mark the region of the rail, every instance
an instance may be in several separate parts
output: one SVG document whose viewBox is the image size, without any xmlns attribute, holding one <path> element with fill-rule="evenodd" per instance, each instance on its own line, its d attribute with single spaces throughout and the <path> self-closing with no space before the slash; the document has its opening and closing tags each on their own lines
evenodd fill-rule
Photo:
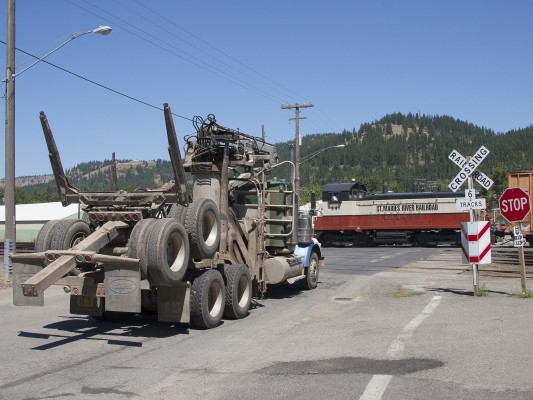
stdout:
<svg viewBox="0 0 533 400">
<path fill-rule="evenodd" d="M 34 247 L 35 247 L 34 243 L 26 243 L 18 242 L 16 245 L 16 249 L 17 253 L 30 253 L 34 252 Z M 4 252 L 4 244 L 2 241 L 0 244 L 0 256 L 3 256 Z"/>
<path fill-rule="evenodd" d="M 493 264 L 514 265 L 518 265 L 518 253 L 517 248 L 509 247 L 492 247 L 491 251 Z M 34 243 L 17 243 L 17 253 L 29 253 L 34 252 Z M 524 250 L 525 258 L 525 262 L 527 266 L 533 266 L 533 248 L 529 247 L 525 247 Z M 3 242 L 0 247 L 0 255 L 3 256 Z"/>
<path fill-rule="evenodd" d="M 518 249 L 513 247 L 492 247 L 491 252 L 492 260 L 492 264 L 513 265 L 518 265 Z M 533 266 L 533 248 L 529 247 L 524 247 L 524 256 L 526 266 Z"/>
</svg>

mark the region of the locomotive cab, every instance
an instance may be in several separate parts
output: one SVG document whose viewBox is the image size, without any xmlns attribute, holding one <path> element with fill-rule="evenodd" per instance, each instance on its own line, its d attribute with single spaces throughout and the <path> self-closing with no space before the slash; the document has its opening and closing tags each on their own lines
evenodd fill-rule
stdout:
<svg viewBox="0 0 533 400">
<path fill-rule="evenodd" d="M 322 201 L 330 203 L 339 203 L 343 201 L 363 199 L 366 195 L 366 187 L 363 183 L 357 182 L 353 182 L 351 183 L 339 183 L 327 184 L 323 186 Z"/>
</svg>

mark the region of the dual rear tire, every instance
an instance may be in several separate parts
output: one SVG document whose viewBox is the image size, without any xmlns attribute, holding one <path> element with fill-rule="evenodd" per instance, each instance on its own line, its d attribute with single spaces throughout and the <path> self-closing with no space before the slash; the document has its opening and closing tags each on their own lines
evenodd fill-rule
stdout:
<svg viewBox="0 0 533 400">
<path fill-rule="evenodd" d="M 91 234 L 91 230 L 89 225 L 85 220 L 51 220 L 44 224 L 37 235 L 35 243 L 35 252 L 43 252 L 49 250 L 66 250 L 74 247 Z M 72 275 L 78 275 L 83 269 L 84 265 L 82 264 L 74 268 L 67 274 Z"/>
<path fill-rule="evenodd" d="M 252 281 L 250 273 L 246 265 L 238 264 L 227 266 L 223 277 L 221 273 L 215 269 L 210 269 L 205 271 L 195 278 L 192 283 L 190 300 L 191 304 L 191 321 L 192 325 L 200 329 L 210 329 L 219 325 L 224 316 L 229 319 L 241 319 L 248 315 L 251 303 L 252 291 Z"/>
<path fill-rule="evenodd" d="M 127 256 L 131 258 L 136 258 L 140 260 L 140 265 L 143 277 L 147 278 L 156 286 L 168 286 L 174 285 L 181 281 L 186 274 L 189 258 L 189 245 L 187 233 L 181 224 L 176 219 L 145 219 L 137 223 L 132 231 L 129 239 Z"/>
<path fill-rule="evenodd" d="M 248 315 L 252 296 L 252 280 L 251 275 L 247 266 L 242 264 L 235 264 L 227 267 L 225 271 L 226 283 L 225 317 L 232 319 L 240 319 L 245 317 Z"/>
<path fill-rule="evenodd" d="M 89 224 L 82 220 L 51 220 L 44 224 L 37 235 L 35 243 L 35 252 L 43 252 L 49 250 L 66 250 L 76 245 L 91 234 L 91 230 Z"/>
</svg>

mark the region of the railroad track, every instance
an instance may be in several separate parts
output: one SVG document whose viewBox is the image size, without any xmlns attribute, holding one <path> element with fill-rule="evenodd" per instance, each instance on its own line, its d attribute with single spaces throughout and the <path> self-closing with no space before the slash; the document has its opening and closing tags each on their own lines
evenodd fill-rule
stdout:
<svg viewBox="0 0 533 400">
<path fill-rule="evenodd" d="M 513 247 L 500 247 L 492 246 L 491 250 L 492 256 L 492 264 L 513 265 L 518 265 L 518 249 Z M 29 253 L 34 251 L 34 243 L 17 243 L 17 252 L 22 253 Z M 525 247 L 524 250 L 525 258 L 525 262 L 526 266 L 533 266 L 533 248 L 529 247 Z M 3 244 L 0 248 L 0 255 L 3 256 L 4 250 Z"/>
<path fill-rule="evenodd" d="M 34 251 L 34 243 L 17 243 L 17 244 L 16 248 L 18 253 L 30 253 Z M 3 241 L 0 245 L 0 256 L 4 256 L 4 246 Z"/>
<path fill-rule="evenodd" d="M 508 247 L 491 247 L 492 259 L 492 264 L 502 264 L 504 265 L 509 264 L 518 265 L 518 248 Z M 526 266 L 533 266 L 533 248 L 529 247 L 525 247 L 524 250 L 525 262 Z"/>
</svg>

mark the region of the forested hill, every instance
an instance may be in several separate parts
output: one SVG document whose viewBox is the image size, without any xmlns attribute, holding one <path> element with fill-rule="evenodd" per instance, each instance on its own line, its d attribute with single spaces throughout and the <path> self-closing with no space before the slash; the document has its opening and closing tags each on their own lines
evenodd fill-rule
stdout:
<svg viewBox="0 0 533 400">
<path fill-rule="evenodd" d="M 482 144 L 490 150 L 480 169 L 495 181 L 495 185 L 486 196 L 499 195 L 507 185 L 507 172 L 514 170 L 533 170 L 533 126 L 498 134 L 491 130 L 446 116 L 433 116 L 397 113 L 388 115 L 377 121 L 364 124 L 357 130 L 335 133 L 302 135 L 301 158 L 320 152 L 301 165 L 301 184 L 304 189 L 319 189 L 323 183 L 355 181 L 365 182 L 370 192 L 382 191 L 384 183 L 395 192 L 412 191 L 416 184 L 419 190 L 447 190 L 448 183 L 460 170 L 447 157 L 454 148 L 465 156 L 473 155 Z M 120 160 L 118 164 L 119 188 L 129 190 L 139 187 L 154 188 L 173 178 L 171 164 L 165 160 L 145 161 Z M 84 190 L 108 190 L 109 160 L 87 162 L 76 166 L 67 171 L 72 184 Z M 54 182 L 45 183 L 45 177 L 25 177 L 28 186 L 17 188 L 17 204 L 58 200 Z M 290 147 L 295 141 L 276 143 L 281 160 L 288 160 Z M 287 172 L 280 168 L 273 171 L 274 176 L 282 177 Z M 333 148 L 322 152 L 319 150 L 344 143 L 344 148 Z"/>
<path fill-rule="evenodd" d="M 333 148 L 321 153 L 301 165 L 301 178 L 303 183 L 348 182 L 353 179 L 364 182 L 371 191 L 381 191 L 385 181 L 388 185 L 388 189 L 396 192 L 411 191 L 416 182 L 421 190 L 448 190 L 447 186 L 451 179 L 459 172 L 459 168 L 448 159 L 448 155 L 455 149 L 466 157 L 474 154 L 482 144 L 490 150 L 490 155 L 484 160 L 480 169 L 495 181 L 494 192 L 500 191 L 507 186 L 507 173 L 512 170 L 533 170 L 533 126 L 500 134 L 488 129 L 446 116 L 432 116 L 396 113 L 388 115 L 377 121 L 361 125 L 360 130 L 344 131 L 339 134 L 303 135 L 301 151 L 302 157 L 328 147 L 345 143 L 345 148 Z M 282 158 L 288 158 L 288 148 L 293 143 L 285 143 L 277 146 Z"/>
</svg>

